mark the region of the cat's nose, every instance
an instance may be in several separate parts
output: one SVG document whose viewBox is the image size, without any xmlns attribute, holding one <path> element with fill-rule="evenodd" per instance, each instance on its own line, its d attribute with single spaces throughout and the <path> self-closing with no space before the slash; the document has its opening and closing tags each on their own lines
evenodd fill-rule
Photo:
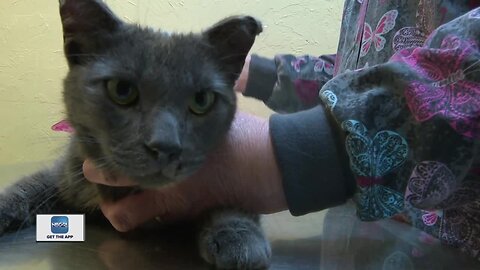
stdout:
<svg viewBox="0 0 480 270">
<path fill-rule="evenodd" d="M 144 138 L 144 142 L 148 150 L 161 164 L 165 165 L 165 163 L 169 164 L 174 161 L 178 160 L 182 151 L 181 136 L 180 127 L 178 117 L 172 111 L 165 110 L 154 111 L 149 120 L 148 126 L 151 127 L 146 132 L 146 137 Z"/>
<path fill-rule="evenodd" d="M 179 142 L 168 142 L 158 141 L 152 140 L 154 141 L 149 141 L 145 142 L 145 146 L 148 152 L 155 158 L 159 160 L 161 160 L 165 158 L 168 163 L 169 163 L 178 159 L 180 155 L 182 150 L 181 146 Z"/>
</svg>

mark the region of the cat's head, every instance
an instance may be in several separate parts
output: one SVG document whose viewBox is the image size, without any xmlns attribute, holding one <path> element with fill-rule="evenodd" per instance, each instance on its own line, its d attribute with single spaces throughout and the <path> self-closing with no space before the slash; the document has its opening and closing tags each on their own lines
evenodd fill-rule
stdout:
<svg viewBox="0 0 480 270">
<path fill-rule="evenodd" d="M 84 154 L 94 159 L 98 165 L 121 172 L 135 179 L 153 184 L 182 178 L 198 169 L 211 149 L 222 140 L 228 130 L 235 112 L 235 97 L 233 86 L 256 36 L 262 31 L 261 23 L 249 16 L 227 18 L 201 33 L 171 34 L 122 22 L 105 4 L 97 0 L 60 0 L 60 11 L 64 33 L 64 49 L 70 70 L 64 82 L 64 97 L 68 119 L 76 130 L 76 137 Z"/>
</svg>

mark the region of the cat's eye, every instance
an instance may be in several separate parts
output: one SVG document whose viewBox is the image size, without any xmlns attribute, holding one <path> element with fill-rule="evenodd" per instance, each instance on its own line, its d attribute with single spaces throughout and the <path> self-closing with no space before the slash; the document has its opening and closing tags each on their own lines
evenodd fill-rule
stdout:
<svg viewBox="0 0 480 270">
<path fill-rule="evenodd" d="M 124 106 L 133 104 L 137 100 L 139 95 L 138 90 L 135 85 L 129 82 L 124 80 L 115 79 L 111 79 L 106 82 L 106 87 L 108 95 L 112 101 L 120 105 L 124 105 Z"/>
<path fill-rule="evenodd" d="M 197 115 L 203 115 L 207 113 L 213 106 L 216 100 L 216 94 L 210 91 L 202 91 L 195 93 L 191 98 L 191 99 L 189 103 L 189 108 L 191 112 Z"/>
</svg>

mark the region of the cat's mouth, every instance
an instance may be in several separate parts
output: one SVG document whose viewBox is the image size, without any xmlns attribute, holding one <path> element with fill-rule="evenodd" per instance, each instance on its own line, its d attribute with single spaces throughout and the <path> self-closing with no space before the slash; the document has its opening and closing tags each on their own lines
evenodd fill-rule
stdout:
<svg viewBox="0 0 480 270">
<path fill-rule="evenodd" d="M 173 162 L 161 170 L 162 175 L 170 179 L 175 180 L 180 180 L 189 176 L 195 173 L 201 166 L 203 162 L 203 159 L 202 161 L 190 162 L 187 163 L 178 161 Z"/>
<path fill-rule="evenodd" d="M 203 163 L 204 159 L 185 160 L 183 161 L 179 160 L 173 161 L 165 166 L 158 166 L 158 164 L 147 164 L 140 162 L 134 164 L 132 163 L 126 163 L 123 161 L 112 160 L 115 168 L 114 169 L 127 176 L 142 186 L 160 186 L 169 183 L 182 180 L 198 171 Z"/>
<path fill-rule="evenodd" d="M 96 158 L 93 159 L 97 166 L 106 170 L 112 171 L 113 173 L 123 175 L 142 186 L 159 186 L 184 179 L 198 171 L 206 159 L 204 155 L 190 151 L 185 151 L 183 155 L 169 161 L 153 158 L 147 153 L 143 153 L 136 147 L 125 147 L 125 144 L 117 144 L 113 145 L 106 142 L 99 141 L 100 151 L 87 151 L 87 153 L 92 153 Z M 85 149 L 92 149 L 88 144 Z"/>
</svg>

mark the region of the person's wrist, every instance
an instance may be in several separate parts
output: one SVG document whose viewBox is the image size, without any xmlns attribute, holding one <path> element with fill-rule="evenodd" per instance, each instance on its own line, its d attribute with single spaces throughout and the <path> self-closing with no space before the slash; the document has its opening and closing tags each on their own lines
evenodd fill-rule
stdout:
<svg viewBox="0 0 480 270">
<path fill-rule="evenodd" d="M 265 186 L 260 189 L 264 191 L 263 198 L 259 203 L 259 207 L 263 208 L 265 213 L 273 213 L 285 210 L 289 209 L 288 208 L 283 188 L 282 177 L 275 155 L 274 149 L 270 134 L 269 123 L 266 118 L 259 131 L 258 141 L 260 145 L 258 147 L 260 154 L 256 155 L 258 164 L 262 164 L 259 169 L 260 171 L 258 176 L 266 180 L 264 181 L 257 181 Z M 264 205 L 262 207 L 262 201 Z"/>
<path fill-rule="evenodd" d="M 241 160 L 238 162 L 242 165 L 244 177 L 239 180 L 244 187 L 240 189 L 247 194 L 242 195 L 244 199 L 240 203 L 248 210 L 252 210 L 259 213 L 272 213 L 288 209 L 284 193 L 281 175 L 274 153 L 274 151 L 270 136 L 268 120 L 251 115 L 239 112 L 236 116 L 232 130 L 232 136 L 238 138 L 232 138 L 235 144 L 242 146 L 234 149 L 239 151 L 238 155 Z"/>
</svg>

